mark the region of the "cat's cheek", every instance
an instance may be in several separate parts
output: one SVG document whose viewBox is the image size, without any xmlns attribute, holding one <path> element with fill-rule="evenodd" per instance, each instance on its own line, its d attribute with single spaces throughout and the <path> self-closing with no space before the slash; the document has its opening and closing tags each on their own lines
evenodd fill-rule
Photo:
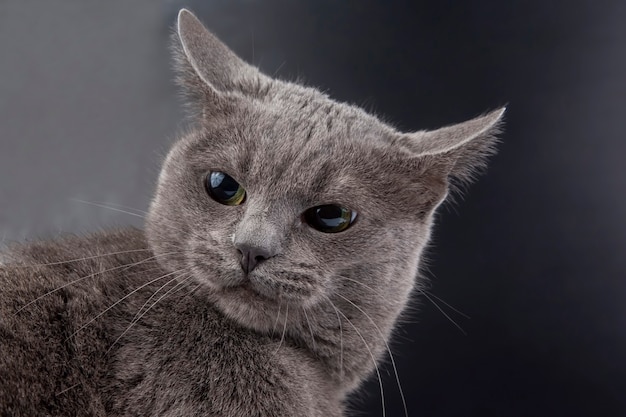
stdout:
<svg viewBox="0 0 626 417">
<path fill-rule="evenodd" d="M 306 248 L 307 254 L 300 260 L 325 271 L 327 275 L 338 269 L 344 268 L 347 264 L 359 263 L 372 257 L 368 248 L 377 241 L 376 237 L 370 237 L 368 233 L 364 233 L 355 227 L 338 233 L 323 233 L 305 225 L 306 230 L 301 234 L 300 241 L 301 247 Z"/>
<path fill-rule="evenodd" d="M 230 286 L 239 285 L 244 278 L 240 266 L 237 261 L 236 251 L 232 247 L 226 236 L 216 232 L 198 230 L 192 235 L 188 236 L 185 246 L 185 258 L 186 268 L 197 282 L 202 285 L 213 290 L 218 290 L 226 286 Z"/>
</svg>

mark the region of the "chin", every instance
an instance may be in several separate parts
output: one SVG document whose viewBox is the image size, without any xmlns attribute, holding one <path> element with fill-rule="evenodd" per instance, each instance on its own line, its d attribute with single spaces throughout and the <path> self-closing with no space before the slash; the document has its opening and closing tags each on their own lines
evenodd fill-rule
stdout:
<svg viewBox="0 0 626 417">
<path fill-rule="evenodd" d="M 225 316 L 237 322 L 241 325 L 263 333 L 272 332 L 277 327 L 281 327 L 284 325 L 285 315 L 289 308 L 286 301 L 270 298 L 253 289 L 248 281 L 240 285 L 224 287 L 217 289 L 212 292 L 211 301 Z"/>
</svg>

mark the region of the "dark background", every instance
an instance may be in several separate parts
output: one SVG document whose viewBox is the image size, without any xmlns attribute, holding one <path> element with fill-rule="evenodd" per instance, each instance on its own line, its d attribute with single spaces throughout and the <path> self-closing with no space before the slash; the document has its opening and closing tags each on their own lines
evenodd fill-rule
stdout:
<svg viewBox="0 0 626 417">
<path fill-rule="evenodd" d="M 37 1 L 0 0 L 0 242 L 17 241 L 141 222 L 139 218 L 77 201 L 146 209 L 162 157 L 184 120 L 171 78 L 167 39 L 178 9 L 186 5 L 241 56 L 269 73 L 292 79 L 299 76 L 338 99 L 362 105 L 407 130 L 434 128 L 466 119 L 508 103 L 507 124 L 499 154 L 491 160 L 490 169 L 459 203 L 442 209 L 429 257 L 430 291 L 472 318 L 468 319 L 434 299 L 464 331 L 465 335 L 425 298 L 419 298 L 394 341 L 394 350 L 410 416 L 626 416 L 626 168 L 626 1 L 409 1 L 337 0 L 71 1 Z M 373 379 L 353 403 L 362 415 L 382 415 L 378 383 Z M 402 416 L 402 408 L 390 365 L 383 372 L 388 416 Z"/>
</svg>

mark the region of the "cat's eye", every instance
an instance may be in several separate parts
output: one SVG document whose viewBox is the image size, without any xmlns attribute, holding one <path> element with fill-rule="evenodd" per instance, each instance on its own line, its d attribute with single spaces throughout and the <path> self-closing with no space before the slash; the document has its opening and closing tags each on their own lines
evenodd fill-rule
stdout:
<svg viewBox="0 0 626 417">
<path fill-rule="evenodd" d="M 315 229 L 325 233 L 337 233 L 345 230 L 353 223 L 356 218 L 357 213 L 347 208 L 336 205 L 322 205 L 307 209 L 303 214 L 303 218 L 308 225 Z"/>
<path fill-rule="evenodd" d="M 222 204 L 234 206 L 242 204 L 244 202 L 246 195 L 246 191 L 239 183 L 226 173 L 218 171 L 212 171 L 207 174 L 205 181 L 205 186 L 208 193 L 214 200 Z"/>
</svg>

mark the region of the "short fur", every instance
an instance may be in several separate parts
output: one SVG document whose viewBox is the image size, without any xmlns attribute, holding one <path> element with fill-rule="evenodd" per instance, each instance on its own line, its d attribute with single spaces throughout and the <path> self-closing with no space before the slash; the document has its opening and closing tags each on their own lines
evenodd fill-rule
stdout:
<svg viewBox="0 0 626 417">
<path fill-rule="evenodd" d="M 375 364 L 387 350 L 387 341 L 416 284 L 421 255 L 430 235 L 434 211 L 447 196 L 451 184 L 467 183 L 492 152 L 502 110 L 441 130 L 401 133 L 356 107 L 334 101 L 318 90 L 268 77 L 242 61 L 207 30 L 188 10 L 180 11 L 174 48 L 179 83 L 188 97 L 194 127 L 174 144 L 164 163 L 144 231 L 129 229 L 14 247 L 11 262 L 0 269 L 0 416 L 48 415 L 139 416 L 344 416 L 345 400 L 375 369 Z M 357 211 L 356 223 L 341 233 L 322 233 L 303 223 L 302 212 L 313 206 L 333 203 Z M 208 196 L 202 181 L 210 170 L 227 172 L 247 190 L 246 202 L 238 207 L 219 204 Z M 246 275 L 240 265 L 239 245 L 262 247 L 275 254 Z"/>
</svg>

